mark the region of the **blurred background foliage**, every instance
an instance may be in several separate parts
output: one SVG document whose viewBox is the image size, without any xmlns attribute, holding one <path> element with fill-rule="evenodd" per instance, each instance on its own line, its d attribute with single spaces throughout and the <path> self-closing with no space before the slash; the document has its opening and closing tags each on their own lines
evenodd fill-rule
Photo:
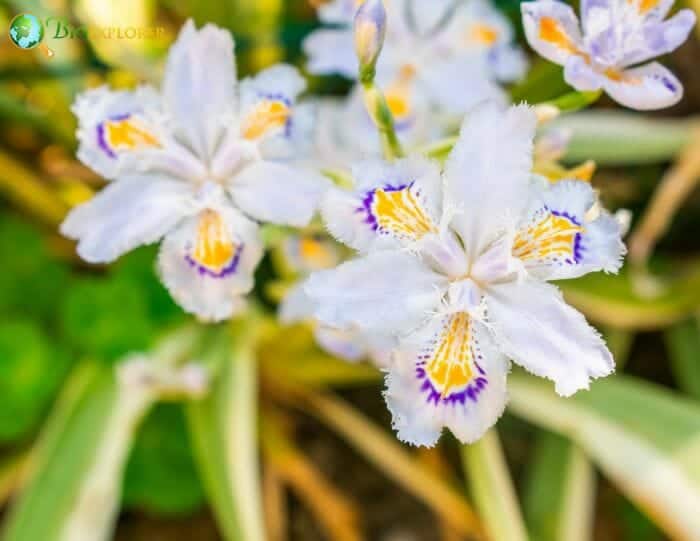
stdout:
<svg viewBox="0 0 700 541">
<path fill-rule="evenodd" d="M 218 23 L 236 35 L 239 73 L 246 75 L 281 60 L 302 66 L 301 41 L 318 23 L 308 0 L 4 0 L 0 1 L 0 341 L 0 498 L 4 504 L 24 484 L 29 451 L 48 415 L 70 409 L 59 389 L 76 384 L 75 368 L 86 361 L 105 371 L 129 352 L 152 350 L 165 332 L 189 321 L 154 276 L 154 248 L 140 248 L 108 268 L 86 266 L 75 258 L 73 246 L 57 234 L 57 226 L 67 209 L 98 190 L 103 182 L 75 160 L 75 121 L 69 108 L 77 91 L 103 83 L 125 88 L 139 81 L 159 81 L 163 56 L 185 18 Z M 504 456 L 514 480 L 532 540 L 577 539 L 653 541 L 673 537 L 676 516 L 666 507 L 654 514 L 658 498 L 683 508 L 675 498 L 700 495 L 700 195 L 694 187 L 700 168 L 687 166 L 700 152 L 695 126 L 700 108 L 700 45 L 695 37 L 666 61 L 686 86 L 686 98 L 673 110 L 636 120 L 612 118 L 577 130 L 568 159 L 595 158 L 600 167 L 593 181 L 609 208 L 631 208 L 641 251 L 659 242 L 650 261 L 643 252 L 618 278 L 596 274 L 566 286 L 566 295 L 602 328 L 616 353 L 621 374 L 562 405 L 520 374 L 513 377 L 512 410 L 499 424 Z M 272 329 L 261 342 L 260 353 L 264 412 L 262 428 L 264 510 L 270 538 L 312 541 L 316 539 L 439 540 L 467 539 L 468 512 L 457 444 L 449 437 L 434 451 L 409 452 L 395 444 L 380 394 L 381 376 L 372 367 L 341 364 L 317 350 L 308 331 L 282 336 Z M 197 467 L 198 455 L 217 450 L 206 439 L 205 404 L 194 407 L 175 402 L 156 405 L 146 416 L 128 448 L 117 540 L 222 540 L 221 511 L 207 504 L 204 477 L 213 475 Z M 19 12 L 64 17 L 73 24 L 162 27 L 165 31 L 155 40 L 48 39 L 54 58 L 13 48 L 4 29 Z M 535 60 L 527 80 L 512 89 L 513 98 L 538 102 L 559 96 L 567 90 L 559 69 Z M 660 454 L 687 485 L 662 476 L 656 488 L 634 484 L 648 462 L 634 460 L 644 452 Z M 653 203 L 670 171 L 686 166 L 677 203 L 669 208 Z M 288 394 L 295 405 L 287 411 L 273 382 L 337 389 L 337 393 L 310 397 L 298 389 Z M 350 84 L 339 78 L 309 78 L 311 93 L 342 95 Z M 497 4 L 520 29 L 518 0 L 498 0 Z M 461 459 L 472 474 L 486 458 L 467 451 Z M 259 271 L 258 291 L 274 272 L 268 259 Z M 471 495 L 478 505 L 485 482 L 471 477 Z M 64 486 L 59 483 L 52 506 L 59 508 Z M 110 399 L 109 384 L 101 385 L 97 398 Z M 602 100 L 597 107 L 607 113 L 613 104 Z M 667 220 L 668 226 L 648 225 L 656 219 Z M 102 402 L 93 403 L 96 417 Z"/>
</svg>

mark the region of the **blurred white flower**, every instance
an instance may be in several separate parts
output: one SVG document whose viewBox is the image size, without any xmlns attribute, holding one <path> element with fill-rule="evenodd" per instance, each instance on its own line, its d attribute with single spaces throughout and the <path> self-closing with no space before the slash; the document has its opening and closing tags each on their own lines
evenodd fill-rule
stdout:
<svg viewBox="0 0 700 541">
<path fill-rule="evenodd" d="M 570 6 L 555 0 L 539 0 L 521 4 L 524 25 L 528 42 L 541 56 L 564 67 L 564 75 L 568 84 L 581 91 L 592 91 L 602 89 L 613 99 L 623 105 L 637 110 L 648 110 L 668 107 L 678 102 L 683 94 L 683 87 L 674 75 L 661 64 L 654 62 L 638 65 L 673 51 L 685 41 L 695 22 L 695 14 L 689 9 L 682 10 L 668 20 L 663 21 L 674 0 L 585 0 L 581 1 L 582 35 L 577 16 Z"/>
<path fill-rule="evenodd" d="M 376 67 L 376 82 L 383 90 L 389 107 L 395 119 L 399 136 L 409 134 L 414 126 L 427 123 L 435 127 L 447 115 L 453 120 L 462 116 L 469 108 L 486 99 L 498 100 L 505 103 L 507 98 L 498 83 L 516 80 L 524 74 L 526 65 L 523 53 L 512 45 L 513 33 L 508 21 L 485 0 L 458 2 L 450 0 L 433 0 L 426 2 L 411 0 L 385 0 L 388 17 L 384 46 Z M 308 69 L 315 74 L 340 74 L 352 79 L 357 79 L 359 68 L 351 22 L 356 9 L 364 3 L 356 0 L 337 0 L 318 7 L 321 20 L 336 26 L 315 31 L 304 41 L 304 49 L 309 58 Z"/>
<path fill-rule="evenodd" d="M 300 277 L 299 281 L 288 290 L 280 303 L 278 312 L 280 321 L 286 325 L 302 322 L 310 324 L 316 341 L 320 348 L 332 355 L 350 362 L 369 360 L 382 369 L 388 366 L 391 352 L 396 340 L 391 336 L 362 332 L 357 329 L 337 329 L 321 323 L 313 317 L 317 307 L 304 290 L 303 280 L 310 272 L 336 267 L 341 261 L 341 254 L 338 246 L 330 237 L 315 235 L 288 236 L 282 247 L 286 265 Z"/>
<path fill-rule="evenodd" d="M 522 106 L 503 110 L 491 103 L 469 113 L 443 173 L 437 165 L 418 157 L 387 163 L 375 160 L 354 168 L 355 191 L 331 189 L 320 206 L 328 229 L 336 238 L 364 254 L 332 270 L 313 272 L 304 290 L 315 304 L 317 319 L 331 327 L 395 336 L 400 340 L 387 378 L 386 399 L 400 438 L 413 444 L 433 445 L 446 425 L 463 442 L 475 441 L 495 422 L 504 409 L 509 358 L 538 375 L 552 379 L 559 393 L 566 396 L 588 386 L 590 379 L 612 373 L 614 361 L 597 332 L 588 325 L 583 316 L 564 302 L 558 289 L 545 281 L 576 277 L 595 270 L 618 271 L 625 251 L 617 221 L 602 209 L 590 213 L 596 202 L 591 186 L 585 182 L 567 179 L 553 184 L 531 173 L 536 118 L 533 110 Z"/>
<path fill-rule="evenodd" d="M 131 92 L 97 88 L 79 96 L 73 109 L 78 117 L 79 159 L 111 182 L 98 196 L 73 210 L 62 225 L 63 234 L 79 241 L 78 252 L 87 262 L 107 263 L 139 245 L 154 243 L 163 238 L 158 264 L 162 280 L 181 307 L 205 320 L 227 319 L 244 305 L 242 296 L 253 288 L 253 272 L 263 254 L 257 221 L 302 227 L 311 219 L 325 184 L 321 177 L 294 167 L 282 160 L 294 156 L 295 146 L 309 122 L 307 110 L 294 102 L 306 85 L 295 68 L 279 64 L 237 84 L 233 42 L 229 33 L 210 24 L 198 31 L 190 20 L 183 28 L 168 57 L 162 92 L 146 86 Z"/>
</svg>

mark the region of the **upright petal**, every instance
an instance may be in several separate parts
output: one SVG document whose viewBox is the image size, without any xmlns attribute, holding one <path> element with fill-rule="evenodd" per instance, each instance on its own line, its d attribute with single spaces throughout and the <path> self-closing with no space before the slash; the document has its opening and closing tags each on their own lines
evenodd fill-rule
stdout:
<svg viewBox="0 0 700 541">
<path fill-rule="evenodd" d="M 572 8 L 563 2 L 555 0 L 536 0 L 538 1 L 521 3 L 521 8 L 525 32 L 528 43 L 538 54 L 555 63 L 563 65 L 569 56 L 580 53 L 582 40 L 577 17 Z"/>
<path fill-rule="evenodd" d="M 188 312 L 195 314 L 203 320 L 218 321 L 229 318 L 245 306 L 242 296 L 251 290 L 254 284 L 253 273 L 263 254 L 262 242 L 256 225 L 231 208 L 205 209 L 196 216 L 186 221 L 166 237 L 159 254 L 158 265 L 162 280 L 175 300 Z"/>
<path fill-rule="evenodd" d="M 228 189 L 235 203 L 248 215 L 258 221 L 299 227 L 307 225 L 313 216 L 321 197 L 327 188 L 329 183 L 315 171 L 302 169 L 288 164 L 264 161 L 257 161 L 246 167 L 231 179 Z"/>
<path fill-rule="evenodd" d="M 138 246 L 157 242 L 183 219 L 194 212 L 192 202 L 193 194 L 192 187 L 182 182 L 147 176 L 131 176 L 110 184 L 92 199 L 72 210 L 61 226 L 61 234 L 78 241 L 77 251 L 84 260 L 93 263 L 107 263 Z"/>
<path fill-rule="evenodd" d="M 569 396 L 579 390 L 588 388 L 590 379 L 610 375 L 614 370 L 614 361 L 604 342 L 596 331 L 588 325 L 584 317 L 564 301 L 558 289 L 552 285 L 526 278 L 522 280 L 496 285 L 489 288 L 486 295 L 489 323 L 499 348 L 514 361 L 533 373 L 554 381 L 556 392 L 564 396 Z"/>
<path fill-rule="evenodd" d="M 470 443 L 477 440 L 493 425 L 503 412 L 506 402 L 506 378 L 510 363 L 496 348 L 490 335 L 482 324 L 473 320 L 464 312 L 433 318 L 428 324 L 400 346 L 386 379 L 387 387 L 385 398 L 393 418 L 393 427 L 401 440 L 413 445 L 432 446 L 436 444 L 445 426 L 463 443 Z"/>
<path fill-rule="evenodd" d="M 122 171 L 122 158 L 125 153 L 141 153 L 144 149 L 161 147 L 162 142 L 155 124 L 162 114 L 160 98 L 155 90 L 150 87 L 140 87 L 134 91 L 112 91 L 105 87 L 100 87 L 85 92 L 79 95 L 72 109 L 78 119 L 78 127 L 77 136 L 79 144 L 77 155 L 82 162 L 105 178 L 112 180 Z"/>
<path fill-rule="evenodd" d="M 352 31 L 343 29 L 337 30 L 321 29 L 313 32 L 303 41 L 303 49 L 309 59 L 307 66 L 308 71 L 313 74 L 322 75 L 338 74 L 354 80 L 358 75 L 359 64 L 354 49 L 354 43 Z"/>
<path fill-rule="evenodd" d="M 544 280 L 574 278 L 595 271 L 617 272 L 621 266 L 626 249 L 621 239 L 620 227 L 615 218 L 603 210 L 593 213 L 596 197 L 589 183 L 576 180 L 563 180 L 553 184 L 548 183 L 537 189 L 527 215 L 519 225 L 513 244 L 513 255 L 522 261 L 528 271 L 538 278 Z"/>
<path fill-rule="evenodd" d="M 639 67 L 631 68 L 621 72 L 609 72 L 604 81 L 604 89 L 610 97 L 622 105 L 637 110 L 654 110 L 669 107 L 677 103 L 683 97 L 683 88 L 681 83 L 669 70 L 659 63 L 653 62 Z"/>
<path fill-rule="evenodd" d="M 184 26 L 177 40 L 171 48 L 168 57 L 163 85 L 163 93 L 166 106 L 179 135 L 205 162 L 211 158 L 224 130 L 234 119 L 236 100 L 236 72 L 233 41 L 229 32 L 208 23 L 198 31 L 190 19 Z"/>
<path fill-rule="evenodd" d="M 330 326 L 343 329 L 355 327 L 361 330 L 377 333 L 406 333 L 417 327 L 439 306 L 446 287 L 445 279 L 420 262 L 416 257 L 404 252 L 384 251 L 371 254 L 343 264 L 335 269 L 313 273 L 307 281 L 306 292 L 317 304 L 316 316 L 322 322 Z"/>
<path fill-rule="evenodd" d="M 365 251 L 373 247 L 395 247 L 413 243 L 428 233 L 437 233 L 442 213 L 442 179 L 437 165 L 423 158 L 413 157 L 391 163 L 375 160 L 364 162 L 353 169 L 353 176 L 356 182 L 354 191 L 333 188 L 328 191 L 322 202 L 321 211 L 328 230 L 338 240 L 356 249 Z"/>
<path fill-rule="evenodd" d="M 492 104 L 484 104 L 470 113 L 465 120 L 458 140 L 447 161 L 445 175 L 446 200 L 454 206 L 453 226 L 462 237 L 466 252 L 473 261 L 506 228 L 510 228 L 519 219 L 527 204 L 536 118 L 532 109 L 525 106 L 514 106 L 505 111 Z"/>
</svg>

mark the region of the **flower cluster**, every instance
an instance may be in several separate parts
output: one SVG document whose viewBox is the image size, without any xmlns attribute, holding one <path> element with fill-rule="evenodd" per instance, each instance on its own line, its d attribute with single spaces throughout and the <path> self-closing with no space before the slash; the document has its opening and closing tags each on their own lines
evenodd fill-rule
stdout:
<svg viewBox="0 0 700 541">
<path fill-rule="evenodd" d="M 464 443 L 476 440 L 499 418 L 506 404 L 506 380 L 512 360 L 538 376 L 553 379 L 557 393 L 568 396 L 614 371 L 614 362 L 602 339 L 550 281 L 575 278 L 595 271 L 618 272 L 625 253 L 622 224 L 603 209 L 589 181 L 595 166 L 589 162 L 569 171 L 557 163 L 568 137 L 553 130 L 534 143 L 538 117 L 529 105 L 510 106 L 500 84 L 521 78 L 527 63 L 512 42 L 512 28 L 485 0 L 387 0 L 387 13 L 381 0 L 332 0 L 319 5 L 320 20 L 335 26 L 315 31 L 304 43 L 312 73 L 339 73 L 359 80 L 340 116 L 316 119 L 307 103 L 297 103 L 306 83 L 293 66 L 278 65 L 237 83 L 232 36 L 211 24 L 198 30 L 188 21 L 169 53 L 161 91 L 145 86 L 132 91 L 88 90 L 73 107 L 79 121 L 79 158 L 109 182 L 102 192 L 70 213 L 61 231 L 78 242 L 79 256 L 92 263 L 107 263 L 140 245 L 162 241 L 157 265 L 162 279 L 177 303 L 203 320 L 224 320 L 240 312 L 254 284 L 253 274 L 264 253 L 261 223 L 306 228 L 318 208 L 330 235 L 320 233 L 320 223 L 295 233 L 282 228 L 280 246 L 295 283 L 283 296 L 278 312 L 283 323 L 310 322 L 320 347 L 351 362 L 369 357 L 387 372 L 385 397 L 400 439 L 415 445 L 434 445 L 445 426 Z M 622 104 L 642 110 L 667 106 L 679 100 L 683 88 L 673 75 L 657 63 L 634 66 L 673 49 L 686 38 L 695 17 L 685 10 L 664 22 L 671 0 L 585 0 L 582 4 L 584 36 L 571 8 L 555 0 L 539 0 L 521 5 L 527 40 L 542 56 L 564 65 L 566 80 L 578 90 L 604 90 Z M 326 171 L 336 186 L 319 173 L 329 158 L 301 159 L 311 139 L 330 140 L 339 131 L 361 149 L 332 155 L 352 160 L 352 172 Z M 416 152 L 404 158 L 400 139 L 426 145 L 437 135 L 459 133 L 444 163 Z M 380 135 L 386 159 L 378 157 Z M 344 262 L 352 249 L 360 254 Z"/>
<path fill-rule="evenodd" d="M 458 127 L 462 116 L 477 103 L 489 99 L 505 104 L 508 100 L 500 84 L 517 80 L 524 75 L 527 65 L 522 51 L 512 44 L 513 30 L 507 20 L 486 0 L 459 2 L 444 0 L 417 3 L 413 0 L 392 0 L 387 3 L 386 21 L 373 21 L 371 15 L 355 33 L 360 37 L 385 34 L 382 51 L 376 65 L 376 81 L 384 91 L 388 105 L 393 115 L 398 136 L 408 144 L 417 143 L 443 135 L 448 130 Z M 354 80 L 361 71 L 358 60 L 364 53 L 355 49 L 363 43 L 355 43 L 352 22 L 358 4 L 364 7 L 375 3 L 352 0 L 334 0 L 319 7 L 320 20 L 334 27 L 316 30 L 304 41 L 304 49 L 309 57 L 308 70 L 315 74 L 339 74 Z M 354 89 L 347 101 L 326 107 L 320 129 L 335 136 L 321 138 L 322 156 L 330 154 L 334 160 L 338 155 L 334 147 L 352 150 L 348 159 L 375 154 L 378 146 L 373 124 L 364 111 L 360 90 Z M 352 127 L 340 134 L 331 132 L 338 124 Z M 366 46 L 371 54 L 372 45 L 369 41 Z"/>
</svg>

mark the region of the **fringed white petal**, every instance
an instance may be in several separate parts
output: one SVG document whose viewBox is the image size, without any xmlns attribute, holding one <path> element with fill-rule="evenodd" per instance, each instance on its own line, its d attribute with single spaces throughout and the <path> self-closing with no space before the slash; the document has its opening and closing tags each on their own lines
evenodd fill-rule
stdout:
<svg viewBox="0 0 700 541">
<path fill-rule="evenodd" d="M 526 278 L 519 281 L 489 286 L 486 296 L 489 323 L 499 348 L 515 362 L 534 374 L 554 381 L 556 392 L 563 396 L 570 396 L 579 390 L 588 388 L 591 379 L 610 375 L 614 370 L 614 361 L 602 338 L 586 321 L 583 315 L 567 304 L 555 286 Z"/>
<path fill-rule="evenodd" d="M 436 318 L 400 346 L 386 379 L 387 388 L 385 398 L 393 418 L 393 427 L 402 441 L 419 446 L 432 446 L 436 444 L 445 426 L 463 443 L 470 443 L 479 439 L 502 416 L 506 403 L 506 378 L 510 363 L 498 350 L 485 327 L 465 314 L 453 314 Z"/>
</svg>

